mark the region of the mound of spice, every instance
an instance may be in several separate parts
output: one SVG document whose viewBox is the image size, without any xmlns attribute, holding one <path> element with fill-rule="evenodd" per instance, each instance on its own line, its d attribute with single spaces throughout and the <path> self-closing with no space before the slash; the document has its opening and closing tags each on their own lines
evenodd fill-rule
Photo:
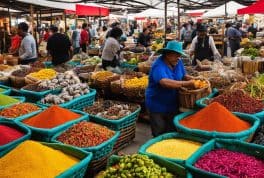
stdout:
<svg viewBox="0 0 264 178">
<path fill-rule="evenodd" d="M 49 178 L 53 178 L 57 176 L 71 167 L 78 163 L 80 160 L 70 155 L 67 155 L 61 151 L 57 150 L 34 141 L 25 141 L 19 145 L 14 149 L 0 159 L 0 177 L 31 177 L 38 178 L 42 177 Z"/>
<path fill-rule="evenodd" d="M 204 155 L 195 163 L 195 167 L 202 169 L 206 171 L 233 178 L 251 177 L 249 178 L 257 177 L 263 177 L 264 175 L 264 160 L 258 159 L 257 158 L 253 156 L 247 155 L 243 153 L 232 151 L 230 151 L 226 149 L 217 149 L 209 152 Z"/>
<path fill-rule="evenodd" d="M 33 91 L 38 92 L 46 91 L 50 89 L 47 87 L 41 86 L 38 84 L 28 84 L 30 85 L 26 85 L 26 86 L 22 88 L 25 90 Z"/>
<path fill-rule="evenodd" d="M 147 148 L 146 152 L 161 156 L 168 158 L 180 159 L 185 160 L 189 158 L 202 144 L 201 143 L 189 140 L 181 139 L 166 139 L 168 140 L 163 140 L 154 144 Z"/>
<path fill-rule="evenodd" d="M 247 121 L 242 120 L 234 115 L 223 106 L 220 104 L 216 102 L 209 104 L 206 108 L 205 108 L 192 115 L 181 120 L 180 119 L 180 124 L 188 128 L 208 131 L 229 132 L 238 132 L 249 129 L 251 127 L 250 123 L 246 122 Z"/>
<path fill-rule="evenodd" d="M 56 105 L 52 105 L 52 106 L 40 113 L 36 115 L 35 116 L 22 121 L 24 123 L 30 126 L 31 126 L 39 128 L 44 128 L 48 129 L 49 128 L 53 128 L 60 125 L 73 120 L 77 119 L 81 117 L 82 116 L 78 114 L 66 109 L 60 107 Z"/>
<path fill-rule="evenodd" d="M 79 147 L 89 147 L 96 146 L 110 139 L 115 133 L 111 130 L 106 127 L 90 122 L 84 121 L 83 121 L 79 123 L 74 125 L 60 135 L 57 139 L 59 141 L 65 144 L 67 144 Z"/>
<path fill-rule="evenodd" d="M 264 104 L 262 101 L 254 99 L 247 94 L 240 90 L 236 90 L 234 91 L 225 93 L 214 98 L 209 102 L 217 102 L 221 104 L 227 108 L 229 110 L 233 112 L 237 112 L 253 114 L 264 110 Z"/>
<path fill-rule="evenodd" d="M 0 112 L 0 116 L 7 118 L 15 118 L 23 115 L 28 114 L 32 112 L 36 111 L 40 109 L 39 107 L 33 104 L 29 103 L 18 103 L 20 104 L 16 104 L 7 108 L 1 110 Z"/>
<path fill-rule="evenodd" d="M 17 130 L 16 129 L 6 125 L 0 125 L 0 146 L 7 144 L 24 136 L 25 134 Z"/>
<path fill-rule="evenodd" d="M 17 103 L 20 101 L 12 97 L 6 95 L 0 94 L 0 106 L 5 106 Z"/>
</svg>

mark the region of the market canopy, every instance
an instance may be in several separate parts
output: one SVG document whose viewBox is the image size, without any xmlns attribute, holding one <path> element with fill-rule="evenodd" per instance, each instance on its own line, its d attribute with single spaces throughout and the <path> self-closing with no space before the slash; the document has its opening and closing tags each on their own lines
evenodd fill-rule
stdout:
<svg viewBox="0 0 264 178">
<path fill-rule="evenodd" d="M 140 13 L 134 14 L 134 17 L 137 18 L 151 17 L 154 18 L 164 18 L 164 14 L 165 14 L 164 10 L 160 9 L 148 9 L 146 10 L 145 10 Z M 167 12 L 167 16 L 177 16 L 177 11 L 168 10 Z"/>
<path fill-rule="evenodd" d="M 237 13 L 240 14 L 264 14 L 264 0 L 260 0 L 255 3 L 247 7 L 240 9 L 238 9 Z"/>
<path fill-rule="evenodd" d="M 221 17 L 225 16 L 225 4 L 222 5 L 214 9 L 210 10 L 201 16 L 204 18 L 217 17 Z M 231 16 L 231 17 L 236 15 L 237 14 L 237 10 L 245 7 L 245 6 L 233 1 L 231 1 L 226 4 L 227 10 L 226 8 L 227 16 Z"/>
</svg>

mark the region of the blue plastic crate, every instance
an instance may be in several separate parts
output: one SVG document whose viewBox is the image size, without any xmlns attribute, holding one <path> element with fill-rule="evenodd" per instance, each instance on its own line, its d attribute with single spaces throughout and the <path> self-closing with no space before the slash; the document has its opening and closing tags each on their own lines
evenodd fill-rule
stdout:
<svg viewBox="0 0 264 178">
<path fill-rule="evenodd" d="M 72 99 L 71 101 L 61 104 L 58 106 L 65 108 L 78 110 L 82 111 L 85 107 L 90 106 L 94 103 L 95 98 L 96 94 L 96 90 L 94 89 L 90 89 L 90 92 L 87 94 L 81 96 L 77 98 Z M 44 104 L 39 101 L 38 104 L 48 107 L 51 105 L 49 104 Z"/>
<path fill-rule="evenodd" d="M 165 159 L 165 160 L 180 164 L 180 165 L 185 166 L 185 162 L 186 160 L 171 158 L 169 158 L 158 155 L 152 153 L 148 153 L 147 150 L 150 146 L 158 142 L 169 139 L 173 139 L 173 138 L 177 139 L 181 139 L 193 141 L 198 142 L 202 144 L 207 142 L 209 140 L 201 138 L 192 136 L 193 135 L 189 135 L 178 133 L 167 133 L 162 135 L 161 135 L 152 139 L 148 141 L 139 148 L 139 152 L 140 154 L 144 154 L 148 156 L 153 156 L 157 157 L 161 159 Z"/>
<path fill-rule="evenodd" d="M 208 152 L 212 150 L 220 148 L 224 148 L 231 151 L 235 151 L 244 153 L 258 158 L 263 159 L 264 151 L 264 147 L 259 145 L 244 142 L 239 140 L 219 139 L 213 139 L 205 144 L 194 153 L 186 162 L 186 166 L 188 170 L 189 170 L 193 177 L 208 178 L 228 178 L 224 176 L 223 176 L 200 169 L 195 167 L 194 165 L 199 159 L 201 157 Z"/>
<path fill-rule="evenodd" d="M 65 63 L 68 65 L 74 67 L 78 66 L 82 66 L 82 64 L 80 62 L 76 61 L 69 61 Z M 53 68 L 54 66 L 51 61 L 45 61 L 44 64 L 46 68 Z"/>
<path fill-rule="evenodd" d="M 24 141 L 30 139 L 31 135 L 31 133 L 30 129 L 29 129 L 21 124 L 15 122 L 5 121 L 0 121 L 0 125 L 3 125 L 11 127 L 17 129 L 19 131 L 23 132 L 25 135 L 16 140 L 13 141 L 8 143 L 9 144 L 1 145 L 0 148 L 0 157 L 7 152 L 15 147 L 15 146 Z"/>
<path fill-rule="evenodd" d="M 120 65 L 120 67 L 128 69 L 133 70 L 138 67 L 136 66 L 138 65 L 132 64 L 130 64 L 126 62 L 122 62 Z"/>
<path fill-rule="evenodd" d="M 29 117 L 19 119 L 17 122 L 18 122 L 29 128 L 32 132 L 32 138 L 36 140 L 48 142 L 52 140 L 51 139 L 54 135 L 68 127 L 78 122 L 86 119 L 89 117 L 88 114 L 85 113 L 77 110 L 70 110 L 81 115 L 81 117 L 77 119 L 70 121 L 56 127 L 48 129 L 42 128 L 38 128 L 31 126 L 28 125 L 23 123 L 23 120 L 29 119 L 31 117 L 38 114 L 43 111 L 40 111 Z"/>
<path fill-rule="evenodd" d="M 0 88 L 5 90 L 1 92 L 0 93 L 2 94 L 9 95 L 11 92 L 12 91 L 11 88 L 4 85 L 0 85 Z"/>
<path fill-rule="evenodd" d="M 135 124 L 136 121 L 140 112 L 141 108 L 139 107 L 138 109 L 129 115 L 122 118 L 116 120 L 112 120 L 101 117 L 94 115 L 92 115 L 88 113 L 90 117 L 90 120 L 95 121 L 97 123 L 99 123 L 108 127 L 114 130 L 119 131 L 132 125 Z"/>
<path fill-rule="evenodd" d="M 53 92 L 52 90 L 48 90 L 40 92 L 30 91 L 31 90 L 26 90 L 22 88 L 23 89 L 20 89 L 21 94 L 27 98 L 25 99 L 29 102 L 36 102 L 40 100 L 46 96 L 47 95 Z"/>
<path fill-rule="evenodd" d="M 247 130 L 239 132 L 233 133 L 227 133 L 212 131 L 213 132 L 203 130 L 195 129 L 188 128 L 180 124 L 179 121 L 191 115 L 195 114 L 195 111 L 191 111 L 189 112 L 184 113 L 177 115 L 174 119 L 174 124 L 179 131 L 184 133 L 187 134 L 191 134 L 189 135 L 200 137 L 206 139 L 220 138 L 225 139 L 235 139 L 246 140 L 251 139 L 259 125 L 260 125 L 260 120 L 256 117 L 251 115 L 240 113 L 233 112 L 233 114 L 234 114 L 241 119 L 251 123 L 252 126 Z"/>
<path fill-rule="evenodd" d="M 8 105 L 2 106 L 0 106 L 0 110 L 1 109 L 5 107 L 8 107 L 18 103 L 22 103 L 25 102 L 25 97 L 21 96 L 11 96 L 14 98 L 18 100 L 19 100 L 19 102 Z"/>
<path fill-rule="evenodd" d="M 115 131 L 115 133 L 113 137 L 108 140 L 104 142 L 99 145 L 91 147 L 83 148 L 77 147 L 79 148 L 89 152 L 92 152 L 93 154 L 93 160 L 101 160 L 99 159 L 103 158 L 111 153 L 116 142 L 120 134 L 120 132 L 119 131 Z M 60 132 L 53 136 L 52 141 L 53 142 L 58 143 L 62 143 L 57 140 L 57 139 L 60 135 L 68 129 L 71 127 L 68 127 L 68 128 Z"/>
</svg>

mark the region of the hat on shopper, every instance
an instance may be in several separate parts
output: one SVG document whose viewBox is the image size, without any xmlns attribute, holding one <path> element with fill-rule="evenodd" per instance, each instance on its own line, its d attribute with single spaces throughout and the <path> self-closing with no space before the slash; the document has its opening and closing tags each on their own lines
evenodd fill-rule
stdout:
<svg viewBox="0 0 264 178">
<path fill-rule="evenodd" d="M 206 26 L 204 25 L 201 25 L 197 26 L 197 31 L 200 32 L 206 32 L 207 30 Z"/>
<path fill-rule="evenodd" d="M 167 52 L 173 52 L 178 53 L 182 55 L 186 56 L 186 55 L 183 50 L 183 49 L 182 45 L 183 46 L 182 42 L 179 42 L 175 40 L 171 41 L 169 41 L 166 46 L 166 47 L 159 50 L 158 49 L 158 53 L 162 53 L 163 54 Z"/>
</svg>

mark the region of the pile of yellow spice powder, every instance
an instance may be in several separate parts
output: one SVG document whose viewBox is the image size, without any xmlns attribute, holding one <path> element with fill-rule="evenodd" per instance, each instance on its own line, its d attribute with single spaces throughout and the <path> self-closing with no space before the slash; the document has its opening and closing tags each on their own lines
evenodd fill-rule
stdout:
<svg viewBox="0 0 264 178">
<path fill-rule="evenodd" d="M 49 178 L 53 178 L 57 176 L 68 169 L 76 164 L 80 161 L 76 158 L 69 155 L 67 155 L 62 152 L 58 150 L 53 149 L 40 143 L 33 141 L 25 141 L 19 145 L 14 149 L 2 157 L 0 159 L 0 177 L 3 178 L 17 177 L 17 178 L 21 177 L 28 178 L 38 178 L 42 177 Z"/>
</svg>

